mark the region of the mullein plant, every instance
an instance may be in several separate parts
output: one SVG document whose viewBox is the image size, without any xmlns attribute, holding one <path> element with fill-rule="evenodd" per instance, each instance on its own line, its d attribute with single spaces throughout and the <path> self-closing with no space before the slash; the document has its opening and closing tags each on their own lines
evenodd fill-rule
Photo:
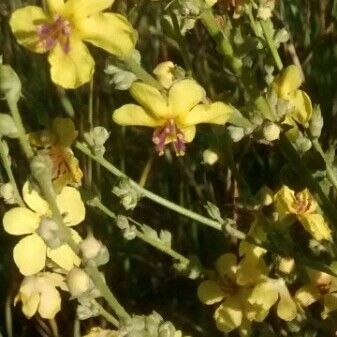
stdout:
<svg viewBox="0 0 337 337">
<path fill-rule="evenodd" d="M 139 184 L 129 178 L 104 158 L 110 131 L 89 121 L 90 129 L 79 136 L 77 129 L 83 130 L 83 125 L 78 125 L 70 118 L 58 117 L 44 130 L 25 131 L 17 105 L 21 97 L 21 83 L 15 72 L 7 65 L 0 65 L 0 89 L 7 102 L 11 114 L 0 113 L 0 155 L 9 181 L 0 185 L 0 194 L 8 206 L 2 220 L 5 233 L 20 237 L 13 250 L 14 262 L 23 278 L 13 302 L 16 306 L 20 301 L 23 314 L 29 319 L 37 314 L 52 321 L 62 308 L 61 290 L 77 303 L 76 317 L 83 320 L 102 315 L 111 326 L 90 326 L 85 337 L 182 337 L 187 335 L 157 313 L 134 315 L 126 311 L 113 294 L 99 268 L 110 261 L 107 247 L 94 236 L 95 226 L 85 238 L 78 229 L 89 221 L 84 199 L 114 221 L 127 240 L 138 238 L 180 263 L 177 269 L 197 281 L 198 287 L 195 296 L 209 308 L 216 328 L 222 333 L 238 332 L 242 336 L 253 335 L 256 327 L 268 324 L 273 313 L 283 327 L 302 323 L 313 302 L 322 302 L 321 320 L 328 319 L 337 307 L 337 284 L 335 258 L 332 246 L 334 240 L 332 207 L 319 184 L 309 175 L 308 189 L 284 185 L 274 191 L 266 186 L 255 196 L 240 192 L 243 179 L 234 187 L 241 203 L 235 206 L 233 219 L 223 218 L 218 207 L 208 203 L 209 218 L 167 200 L 145 189 L 143 176 L 148 174 L 153 156 L 149 160 Z M 129 101 L 111 109 L 114 131 L 121 125 L 153 128 L 152 140 L 156 155 L 165 155 L 172 162 L 169 148 L 177 156 L 189 155 L 189 145 L 197 136 L 197 124 L 210 124 L 215 126 L 209 134 L 210 140 L 214 135 L 219 143 L 226 138 L 226 159 L 232 163 L 231 174 L 241 174 L 231 152 L 235 147 L 229 138 L 237 142 L 250 138 L 266 145 L 276 145 L 283 137 L 300 161 L 313 144 L 318 152 L 323 154 L 316 142 L 322 130 L 321 116 L 313 107 L 309 95 L 300 88 L 304 80 L 298 66 L 291 65 L 283 69 L 273 47 L 274 39 L 269 35 L 274 1 L 230 1 L 224 7 L 233 9 L 227 19 L 242 20 L 248 15 L 253 32 L 268 45 L 280 70 L 249 108 L 240 110 L 234 106 L 234 100 L 209 92 L 198 82 L 190 69 L 186 70 L 169 60 L 154 65 L 153 76 L 143 69 L 135 49 L 138 34 L 124 15 L 109 12 L 114 0 L 46 0 L 43 7 L 27 6 L 14 10 L 8 22 L 18 43 L 34 53 L 48 53 L 51 82 L 66 89 L 75 89 L 93 80 L 95 61 L 85 43 L 101 48 L 118 59 L 117 66 L 106 67 L 106 72 L 112 74 L 116 89 L 130 91 L 124 96 Z M 192 220 L 224 232 L 226 237 L 231 236 L 230 244 L 223 245 L 225 251 L 215 262 L 214 270 L 204 269 L 198 264 L 174 250 L 175 238 L 169 231 L 161 230 L 160 235 L 152 228 L 133 219 L 131 213 L 141 202 L 141 198 L 148 198 Z M 221 31 L 224 18 L 214 17 L 213 7 L 218 10 L 215 0 L 186 0 L 164 6 L 178 37 L 178 46 L 184 46 L 184 37 L 199 19 L 218 44 L 218 48 L 231 66 L 236 81 L 241 74 L 242 60 L 236 57 L 225 29 Z M 119 199 L 128 215 L 118 214 L 106 207 L 97 195 L 90 201 L 91 194 L 81 188 L 84 174 L 92 175 L 84 170 L 74 152 L 74 147 L 88 156 L 88 164 L 95 160 L 119 179 L 119 185 L 111 190 Z M 291 237 L 296 223 L 301 224 L 297 228 L 305 243 L 306 234 L 310 235 L 308 247 L 317 255 L 321 254 L 313 246 L 320 246 L 331 260 L 329 265 L 313 263 L 297 269 L 299 256 L 293 257 L 281 247 L 284 242 L 290 245 L 298 238 Z M 7 138 L 18 139 L 30 165 L 31 173 L 20 186 L 16 180 L 10 155 L 15 156 Z M 224 164 L 223 146 L 210 145 L 201 150 L 203 163 L 211 167 Z M 336 187 L 332 169 L 324 176 Z M 242 230 L 240 220 L 246 211 L 250 213 Z M 107 311 L 101 304 L 103 299 L 110 305 Z M 118 68 L 123 61 L 128 69 Z M 183 59 L 190 57 L 185 49 Z M 331 165 L 322 154 L 326 165 Z M 89 189 L 95 185 L 83 184 Z"/>
</svg>

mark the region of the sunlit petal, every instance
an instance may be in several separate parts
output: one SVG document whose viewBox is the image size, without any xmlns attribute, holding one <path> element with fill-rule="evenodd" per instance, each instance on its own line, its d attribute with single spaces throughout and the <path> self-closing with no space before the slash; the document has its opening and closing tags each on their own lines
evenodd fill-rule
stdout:
<svg viewBox="0 0 337 337">
<path fill-rule="evenodd" d="M 307 307 L 321 298 L 321 295 L 316 287 L 312 285 L 306 285 L 301 288 L 296 292 L 295 297 L 295 298 L 302 306 Z"/>
<path fill-rule="evenodd" d="M 20 240 L 14 248 L 13 254 L 14 260 L 20 271 L 23 275 L 27 276 L 35 274 L 42 270 L 45 266 L 46 254 L 46 245 L 42 239 L 36 234 L 32 234 Z"/>
<path fill-rule="evenodd" d="M 43 215 L 49 215 L 50 213 L 49 205 L 33 187 L 29 182 L 30 181 L 26 181 L 24 185 L 22 190 L 23 198 L 27 205 L 38 214 L 42 216 Z"/>
<path fill-rule="evenodd" d="M 27 318 L 32 318 L 30 317 L 34 316 L 37 311 L 40 299 L 40 297 L 38 293 L 33 293 L 29 298 L 24 301 L 22 301 L 22 311 Z"/>
<path fill-rule="evenodd" d="M 192 142 L 195 137 L 196 133 L 196 127 L 194 126 L 190 126 L 188 127 L 182 128 L 182 130 L 184 134 L 184 139 L 187 143 Z"/>
<path fill-rule="evenodd" d="M 40 43 L 40 39 L 38 35 L 38 26 L 47 22 L 48 18 L 40 7 L 32 6 L 28 6 L 15 10 L 10 19 L 10 24 L 12 31 L 18 42 L 20 44 L 32 51 L 39 53 L 43 53 L 46 51 L 42 43 Z"/>
<path fill-rule="evenodd" d="M 177 82 L 173 84 L 169 91 L 169 96 L 168 101 L 173 113 L 177 116 L 182 116 L 187 113 L 199 103 L 206 97 L 205 91 L 195 80 L 186 79 Z M 186 126 L 191 125 L 195 125 L 193 124 L 186 124 Z"/>
<path fill-rule="evenodd" d="M 314 214 L 306 214 L 299 216 L 299 219 L 304 228 L 317 240 L 319 241 L 324 240 L 331 240 L 331 231 L 328 225 L 325 220 L 321 214 L 316 213 Z"/>
<path fill-rule="evenodd" d="M 237 260 L 235 255 L 233 254 L 227 253 L 229 254 L 224 254 L 218 258 L 218 259 L 215 263 L 215 267 L 220 276 L 220 277 L 224 278 L 228 277 L 233 280 L 235 280 L 235 276 L 237 269 Z"/>
<path fill-rule="evenodd" d="M 225 294 L 224 293 L 220 286 L 217 282 L 209 280 L 205 281 L 204 281 L 199 285 L 198 290 L 198 296 L 199 300 L 205 304 L 210 305 L 219 302 L 223 299 Z"/>
<path fill-rule="evenodd" d="M 62 9 L 63 11 L 64 4 L 64 0 L 46 0 L 47 7 L 50 14 L 56 14 L 61 13 Z"/>
<path fill-rule="evenodd" d="M 290 65 L 290 66 L 283 70 L 283 72 L 275 79 L 274 84 L 276 88 L 278 94 L 280 98 L 286 99 L 300 87 L 303 81 L 300 71 L 298 67 L 294 65 Z"/>
<path fill-rule="evenodd" d="M 61 297 L 57 289 L 56 290 L 53 286 L 49 286 L 49 287 L 45 289 L 41 293 L 40 298 L 40 302 L 38 307 L 38 311 L 42 318 L 47 319 L 53 319 L 58 312 L 60 311 L 61 307 Z"/>
<path fill-rule="evenodd" d="M 65 5 L 62 14 L 66 15 L 64 16 L 69 16 L 84 17 L 95 14 L 108 8 L 113 4 L 114 0 L 68 0 Z"/>
<path fill-rule="evenodd" d="M 33 233 L 38 227 L 40 222 L 40 216 L 36 213 L 26 208 L 22 207 L 13 208 L 6 212 L 3 218 L 3 222 L 4 228 L 6 232 L 12 235 L 21 235 Z"/>
<path fill-rule="evenodd" d="M 126 58 L 130 56 L 135 47 L 137 36 L 131 25 L 125 17 L 119 14 L 107 13 L 101 13 L 89 16 L 77 21 L 77 29 L 82 40 L 89 42 L 97 47 L 101 48 L 114 55 L 120 58 Z"/>
<path fill-rule="evenodd" d="M 93 75 L 95 63 L 86 46 L 78 38 L 71 38 L 69 44 L 69 50 L 66 54 L 62 47 L 59 43 L 51 50 L 48 59 L 51 66 L 51 77 L 53 82 L 65 88 L 74 89 L 90 81 Z"/>
<path fill-rule="evenodd" d="M 122 125 L 131 125 L 140 126 L 155 127 L 159 126 L 165 122 L 165 120 L 159 119 L 154 118 L 140 106 L 133 104 L 127 104 L 117 109 L 113 113 L 113 119 L 115 123 Z"/>
</svg>

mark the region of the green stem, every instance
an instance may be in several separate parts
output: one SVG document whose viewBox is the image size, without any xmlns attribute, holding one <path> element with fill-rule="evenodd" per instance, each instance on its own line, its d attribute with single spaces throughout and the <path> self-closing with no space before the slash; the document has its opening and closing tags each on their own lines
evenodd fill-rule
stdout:
<svg viewBox="0 0 337 337">
<path fill-rule="evenodd" d="M 102 316 L 115 327 L 118 328 L 119 326 L 119 321 L 112 315 L 107 311 L 94 299 L 92 301 L 94 304 L 99 310 L 100 315 Z"/>
<path fill-rule="evenodd" d="M 218 25 L 211 9 L 205 9 L 200 18 L 201 21 L 215 41 L 221 54 L 223 54 L 229 62 L 234 72 L 237 76 L 240 76 L 242 71 L 242 61 L 234 55 L 234 52 L 232 47 L 226 36 L 223 33 Z"/>
<path fill-rule="evenodd" d="M 313 146 L 315 149 L 321 156 L 326 166 L 327 177 L 328 179 L 337 191 L 337 178 L 335 175 L 334 171 L 326 157 L 326 156 L 318 140 L 319 139 L 313 139 L 312 142 Z"/>
<path fill-rule="evenodd" d="M 129 71 L 133 72 L 137 77 L 145 83 L 150 85 L 158 89 L 159 90 L 163 90 L 163 88 L 161 84 L 152 76 L 138 63 L 136 61 L 133 57 L 127 58 L 129 59 L 124 60 L 124 62 Z"/>
<path fill-rule="evenodd" d="M 11 167 L 11 163 L 9 155 L 6 152 L 5 141 L 0 139 L 0 155 L 2 160 L 3 166 L 5 170 L 9 180 L 14 189 L 15 196 L 16 200 L 21 207 L 25 207 L 25 204 L 21 196 L 12 171 Z"/>
<path fill-rule="evenodd" d="M 119 178 L 124 178 L 128 180 L 131 186 L 139 193 L 143 196 L 159 204 L 184 216 L 203 224 L 218 230 L 222 230 L 222 224 L 216 221 L 198 214 L 174 203 L 157 195 L 152 192 L 145 189 L 138 184 L 127 176 L 113 165 L 102 157 L 94 154 L 91 151 L 85 144 L 76 141 L 75 147 L 82 152 L 97 162 L 115 176 Z"/>
<path fill-rule="evenodd" d="M 260 37 L 260 36 L 255 19 L 253 15 L 252 6 L 250 3 L 247 8 L 247 12 L 250 24 L 251 27 L 256 37 Z"/>
<path fill-rule="evenodd" d="M 271 34 L 271 30 L 268 29 L 268 24 L 270 24 L 270 20 L 265 20 L 267 21 L 261 20 L 259 22 L 261 26 L 265 39 L 271 54 L 278 69 L 280 72 L 283 68 L 283 64 L 278 52 L 278 51 L 275 45 L 273 37 Z"/>
<path fill-rule="evenodd" d="M 101 294 L 107 301 L 111 307 L 115 312 L 119 318 L 123 319 L 127 319 L 131 317 L 129 315 L 125 310 L 122 306 L 121 306 L 104 281 L 101 274 L 98 272 L 97 268 L 90 266 L 87 265 L 84 269 L 94 282 L 94 283 L 99 290 Z"/>
<path fill-rule="evenodd" d="M 175 251 L 169 247 L 165 246 L 160 240 L 155 240 L 145 235 L 140 231 L 136 230 L 136 236 L 145 242 L 161 251 L 162 252 L 170 256 L 184 264 L 188 265 L 190 261 L 185 257 Z M 102 203 L 98 198 L 93 198 L 95 199 L 91 200 L 89 204 L 99 209 L 104 213 L 110 217 L 112 219 L 116 220 L 116 215 L 108 208 L 104 205 Z M 134 220 L 130 218 L 128 219 L 138 225 L 140 225 L 139 223 Z"/>
</svg>

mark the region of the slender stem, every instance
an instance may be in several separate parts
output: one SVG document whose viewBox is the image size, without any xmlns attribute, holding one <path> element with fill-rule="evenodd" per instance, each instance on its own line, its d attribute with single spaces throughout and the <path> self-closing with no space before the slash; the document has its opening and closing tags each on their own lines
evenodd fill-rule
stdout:
<svg viewBox="0 0 337 337">
<path fill-rule="evenodd" d="M 15 197 L 16 200 L 21 207 L 25 207 L 25 204 L 21 196 L 19 191 L 11 168 L 11 163 L 9 155 L 8 155 L 6 150 L 4 141 L 0 139 L 0 155 L 2 160 L 3 166 L 5 170 L 9 180 L 14 189 Z"/>
<path fill-rule="evenodd" d="M 219 50 L 226 58 L 229 62 L 234 72 L 238 76 L 240 76 L 242 71 L 242 61 L 234 55 L 233 49 L 229 41 L 220 28 L 213 14 L 212 9 L 205 9 L 200 18 L 202 23 L 206 28 L 217 44 Z"/>
<path fill-rule="evenodd" d="M 326 157 L 326 156 L 318 140 L 319 139 L 313 139 L 312 142 L 313 146 L 316 150 L 321 156 L 326 166 L 327 177 L 328 179 L 337 191 L 337 178 L 335 175 L 334 171 Z"/>
<path fill-rule="evenodd" d="M 28 160 L 30 160 L 33 158 L 34 154 L 29 142 L 29 140 L 24 128 L 18 108 L 17 103 L 10 100 L 8 100 L 8 105 L 10 109 L 10 111 L 18 131 L 18 137 L 22 148 Z"/>
<path fill-rule="evenodd" d="M 267 21 L 261 20 L 259 22 L 261 26 L 265 39 L 271 54 L 278 69 L 280 72 L 283 68 L 283 64 L 275 44 L 274 41 L 273 37 L 271 34 L 271 30 L 268 29 L 268 24 L 270 24 L 270 20 L 265 20 Z"/>
<path fill-rule="evenodd" d="M 119 318 L 126 319 L 130 318 L 129 314 L 125 311 L 125 310 L 119 303 L 108 287 L 104 281 L 101 274 L 98 272 L 97 268 L 90 266 L 87 265 L 84 269 L 87 273 L 92 279 L 104 298 L 105 298 L 111 307 L 115 312 Z"/>
<path fill-rule="evenodd" d="M 149 237 L 145 235 L 140 231 L 136 230 L 136 236 L 145 242 L 156 248 L 166 254 L 170 256 L 184 264 L 189 264 L 189 259 L 178 253 L 171 248 L 164 245 L 160 240 L 156 240 Z M 104 205 L 102 203 L 98 198 L 94 198 L 94 199 L 90 201 L 90 205 L 96 207 L 111 218 L 115 220 L 116 219 L 116 215 L 108 208 Z M 140 224 L 131 218 L 129 218 L 129 220 L 136 224 L 141 226 L 141 224 Z"/>
<path fill-rule="evenodd" d="M 52 331 L 53 337 L 59 337 L 60 335 L 59 336 L 59 331 L 57 323 L 55 319 L 49 319 L 49 323 L 51 331 Z"/>
<path fill-rule="evenodd" d="M 111 314 L 107 311 L 94 299 L 92 301 L 94 304 L 99 310 L 100 315 L 102 316 L 109 322 L 114 326 L 117 328 L 119 327 L 119 321 Z"/>
<path fill-rule="evenodd" d="M 260 36 L 255 19 L 253 15 L 252 6 L 250 3 L 247 7 L 247 12 L 250 24 L 251 27 L 256 37 L 260 37 Z"/>
<path fill-rule="evenodd" d="M 138 184 L 127 176 L 113 165 L 102 157 L 96 155 L 92 153 L 90 149 L 84 144 L 76 141 L 75 147 L 82 152 L 97 162 L 111 173 L 117 177 L 122 178 L 126 178 L 129 182 L 132 187 L 143 196 L 159 204 L 180 214 L 184 216 L 194 220 L 200 223 L 204 224 L 217 230 L 221 230 L 223 225 L 216 221 L 198 214 L 159 196 L 152 192 L 145 189 Z"/>
<path fill-rule="evenodd" d="M 145 83 L 150 85 L 160 90 L 164 90 L 161 84 L 152 76 L 138 63 L 136 61 L 134 58 L 131 57 L 125 60 L 124 61 L 124 62 L 129 71 L 133 72 L 137 77 Z"/>
</svg>

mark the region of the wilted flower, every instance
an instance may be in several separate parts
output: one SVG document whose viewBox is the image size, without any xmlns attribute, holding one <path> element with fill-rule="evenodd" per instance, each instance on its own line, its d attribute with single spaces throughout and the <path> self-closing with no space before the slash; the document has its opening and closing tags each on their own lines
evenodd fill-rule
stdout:
<svg viewBox="0 0 337 337">
<path fill-rule="evenodd" d="M 46 218 L 50 218 L 51 214 L 48 203 L 26 182 L 23 187 L 23 198 L 29 208 L 21 207 L 15 207 L 6 212 L 3 219 L 4 230 L 8 233 L 14 235 L 26 235 L 14 248 L 13 254 L 15 262 L 22 274 L 28 276 L 39 272 L 46 266 L 46 256 L 58 265 L 64 269 L 69 270 L 75 265 L 80 265 L 80 259 L 67 244 L 63 244 L 59 247 L 54 249 L 49 248 L 46 243 L 37 233 L 42 220 Z M 85 208 L 79 192 L 74 188 L 65 186 L 56 199 L 57 204 L 60 211 L 64 216 L 64 221 L 67 226 L 74 226 L 82 222 L 85 217 Z M 73 238 L 78 243 L 81 239 L 76 231 L 71 230 Z"/>
<path fill-rule="evenodd" d="M 279 98 L 284 100 L 290 104 L 289 110 L 287 115 L 297 122 L 305 127 L 308 127 L 308 124 L 312 116 L 313 110 L 310 98 L 305 92 L 299 89 L 303 81 L 299 68 L 294 65 L 289 65 L 274 81 L 273 86 Z"/>
<path fill-rule="evenodd" d="M 71 145 L 77 137 L 78 133 L 75 129 L 72 119 L 59 117 L 54 119 L 50 130 L 47 130 L 30 133 L 29 137 L 31 144 L 38 154 L 48 155 L 52 163 L 52 179 L 54 187 L 57 193 L 61 191 L 64 186 L 69 185 L 77 186 L 81 184 L 83 174 L 79 166 L 79 162 L 71 149 Z"/>
<path fill-rule="evenodd" d="M 17 304 L 20 300 L 22 303 L 22 310 L 27 318 L 31 318 L 37 312 L 45 319 L 53 319 L 56 314 L 61 310 L 61 297 L 57 288 L 59 288 L 65 291 L 67 290 L 66 284 L 64 282 L 64 277 L 56 273 L 42 272 L 36 275 L 25 277 L 20 286 L 19 291 L 15 298 L 14 303 Z"/>
<path fill-rule="evenodd" d="M 322 318 L 325 319 L 329 316 L 330 312 L 331 312 L 337 309 L 337 277 L 328 274 L 321 271 L 314 270 L 308 268 L 307 270 L 310 281 L 310 283 L 304 286 L 297 291 L 295 295 L 296 299 L 302 306 L 307 307 L 317 301 L 323 302 L 323 310 L 321 314 Z M 333 263 L 332 267 L 335 265 Z"/>
<path fill-rule="evenodd" d="M 307 188 L 302 191 L 297 193 L 296 193 L 287 186 L 283 186 L 275 195 L 274 198 L 276 209 L 281 219 L 288 215 L 294 215 L 301 223 L 306 230 L 317 240 L 331 240 L 331 231 L 323 216 L 319 212 L 317 203 Z"/>
<path fill-rule="evenodd" d="M 51 66 L 51 77 L 54 82 L 65 88 L 76 88 L 89 81 L 93 75 L 95 63 L 87 48 L 83 42 L 88 42 L 120 58 L 127 58 L 132 53 L 136 40 L 136 34 L 127 19 L 121 15 L 113 13 L 101 13 L 113 4 L 113 0 L 94 1 L 80 0 L 69 0 L 65 2 L 57 0 L 47 0 L 47 12 L 36 6 L 26 6 L 15 11 L 11 16 L 10 23 L 13 32 L 18 42 L 25 47 L 34 52 L 39 53 L 49 52 L 48 60 Z"/>
<path fill-rule="evenodd" d="M 158 89 L 141 82 L 136 82 L 132 85 L 130 90 L 131 94 L 142 106 L 131 104 L 127 104 L 114 111 L 113 115 L 113 119 L 117 124 L 124 125 L 134 125 L 145 126 L 155 128 L 152 139 L 159 154 L 162 155 L 167 144 L 172 143 L 174 149 L 177 155 L 180 156 L 185 154 L 186 143 L 190 142 L 194 139 L 196 131 L 196 125 L 202 123 L 209 123 L 221 125 L 225 124 L 230 118 L 232 114 L 232 108 L 221 102 L 217 102 L 209 104 L 200 104 L 206 97 L 205 90 L 195 81 L 190 79 L 186 79 L 175 82 L 169 90 L 167 98 Z"/>
</svg>

